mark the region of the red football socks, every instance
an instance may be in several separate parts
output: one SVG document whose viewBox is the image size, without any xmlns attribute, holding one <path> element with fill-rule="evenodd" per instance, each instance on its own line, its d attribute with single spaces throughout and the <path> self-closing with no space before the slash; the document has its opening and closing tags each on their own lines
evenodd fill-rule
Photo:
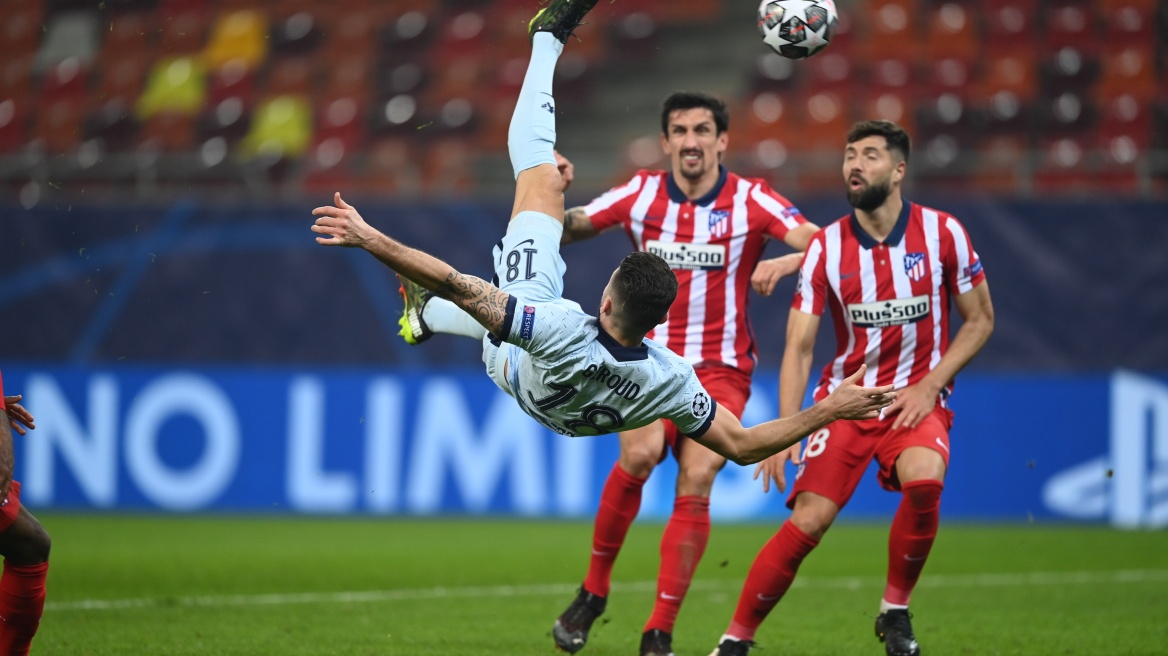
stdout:
<svg viewBox="0 0 1168 656">
<path fill-rule="evenodd" d="M 895 606 L 907 606 L 912 591 L 918 580 L 934 541 L 939 523 L 939 509 L 943 483 L 937 480 L 922 480 L 902 484 L 902 499 L 891 526 L 889 541 L 889 566 L 884 601 Z"/>
<path fill-rule="evenodd" d="M 5 562 L 3 566 L 3 574 L 0 578 L 0 654 L 7 656 L 25 655 L 29 653 L 30 644 L 38 629 L 43 610 L 45 597 L 45 584 L 48 568 L 48 562 L 26 566 L 15 566 Z"/>
<path fill-rule="evenodd" d="M 588 573 L 583 586 L 586 591 L 607 598 L 610 589 L 612 569 L 630 527 L 640 508 L 643 487 L 647 479 L 638 479 L 627 473 L 616 463 L 605 483 L 595 521 L 592 552 Z"/>
<path fill-rule="evenodd" d="M 763 546 L 748 572 L 733 620 L 726 634 L 738 640 L 752 640 L 759 626 L 790 587 L 802 561 L 817 545 L 819 541 L 807 535 L 788 520 L 784 523 L 776 534 Z"/>
<path fill-rule="evenodd" d="M 661 560 L 654 610 L 643 630 L 658 629 L 671 634 L 681 604 L 692 581 L 694 572 L 706 548 L 710 532 L 709 498 L 696 496 L 682 496 L 675 499 L 673 513 L 663 533 L 660 550 Z"/>
</svg>

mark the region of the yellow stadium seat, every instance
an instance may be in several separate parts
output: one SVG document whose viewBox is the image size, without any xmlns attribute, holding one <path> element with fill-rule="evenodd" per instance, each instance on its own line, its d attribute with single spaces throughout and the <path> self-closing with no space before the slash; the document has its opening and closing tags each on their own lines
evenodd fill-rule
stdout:
<svg viewBox="0 0 1168 656">
<path fill-rule="evenodd" d="M 146 119 L 160 112 L 195 113 L 203 107 L 205 99 L 205 69 L 197 59 L 189 57 L 178 57 L 160 60 L 154 67 L 149 76 L 145 90 L 138 100 L 136 109 L 140 118 Z"/>
<path fill-rule="evenodd" d="M 204 51 L 204 59 L 208 66 L 218 67 L 233 59 L 242 60 L 251 71 L 264 61 L 268 49 L 266 17 L 260 12 L 252 10 L 242 10 L 228 13 L 221 16 L 216 20 Z"/>
<path fill-rule="evenodd" d="M 285 158 L 297 158 L 303 155 L 310 145 L 313 133 L 311 108 L 304 97 L 285 95 L 272 98 L 262 103 L 256 110 L 248 133 L 241 142 L 241 151 L 244 156 L 250 158 L 261 154 Z"/>
</svg>

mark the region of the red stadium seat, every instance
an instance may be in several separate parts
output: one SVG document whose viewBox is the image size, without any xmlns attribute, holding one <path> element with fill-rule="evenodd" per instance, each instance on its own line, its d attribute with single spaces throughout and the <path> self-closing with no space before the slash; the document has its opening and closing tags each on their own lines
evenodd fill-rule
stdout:
<svg viewBox="0 0 1168 656">
<path fill-rule="evenodd" d="M 442 139 L 426 147 L 426 160 L 424 176 L 424 186 L 426 193 L 434 197 L 447 198 L 452 195 L 459 196 L 468 194 L 472 190 L 474 182 L 472 154 L 466 142 L 460 139 Z"/>
<path fill-rule="evenodd" d="M 1136 97 L 1129 95 L 1121 95 L 1103 101 L 1098 131 L 1101 137 L 1107 139 L 1123 136 L 1131 138 L 1140 144 L 1150 144 L 1153 136 L 1152 108 L 1147 103 L 1140 102 Z"/>
<path fill-rule="evenodd" d="M 1033 191 L 1040 195 L 1082 195 L 1095 188 L 1097 180 L 1087 164 L 1091 155 L 1090 144 L 1081 139 L 1069 136 L 1048 140 L 1041 145 L 1038 165 L 1032 177 Z"/>
<path fill-rule="evenodd" d="M 991 54 L 985 59 L 983 74 L 979 84 L 973 86 L 977 98 L 985 100 L 1003 92 L 1007 92 L 1024 101 L 1029 101 L 1038 94 L 1038 79 L 1036 63 L 1033 57 L 1021 50 L 1002 54 Z"/>
<path fill-rule="evenodd" d="M 107 21 L 107 28 L 103 32 L 103 41 L 99 55 L 99 60 L 112 59 L 120 59 L 132 56 L 147 58 L 152 54 L 154 47 L 150 37 L 155 28 L 154 23 L 149 14 L 138 12 L 118 14 Z"/>
<path fill-rule="evenodd" d="M 984 193 L 1000 193 L 1009 194 L 1018 193 L 1023 187 L 1029 167 L 1029 147 L 1025 140 L 1016 136 L 1000 136 L 981 140 L 979 151 L 973 175 L 970 180 L 971 188 Z"/>
<path fill-rule="evenodd" d="M 322 67 L 321 73 L 323 77 L 322 85 L 324 98 L 349 97 L 356 98 L 360 106 L 367 107 L 375 83 L 372 72 L 372 64 L 367 57 L 359 55 L 349 55 L 325 62 Z"/>
<path fill-rule="evenodd" d="M 1133 45 L 1154 46 L 1156 38 L 1156 24 L 1157 0 L 1095 0 L 1095 13 L 1103 20 L 1107 27 L 1103 38 L 1109 43 L 1120 43 Z"/>
<path fill-rule="evenodd" d="M 981 53 L 982 49 L 976 27 L 975 7 L 962 4 L 958 2 L 947 2 L 930 10 L 926 50 L 927 60 L 932 61 L 950 59 L 966 62 L 974 61 Z"/>
<path fill-rule="evenodd" d="M 855 79 L 862 79 L 855 69 L 857 62 L 830 48 L 801 63 L 804 77 L 804 88 L 816 91 L 845 93 L 855 88 Z"/>
<path fill-rule="evenodd" d="M 160 112 L 150 117 L 144 124 L 139 134 L 139 141 L 140 147 L 171 153 L 186 151 L 191 149 L 194 143 L 195 131 L 194 132 L 195 117 L 189 114 L 176 112 Z"/>
<path fill-rule="evenodd" d="M 968 99 L 971 94 L 971 86 L 976 71 L 972 63 L 958 58 L 929 59 L 923 74 L 925 88 L 929 97 L 935 98 L 948 94 L 952 94 L 964 100 Z"/>
<path fill-rule="evenodd" d="M 985 44 L 987 53 L 994 53 L 999 47 L 1017 48 L 1020 42 L 1031 42 L 1037 30 L 1037 10 L 1038 0 L 984 0 L 983 6 L 985 13 Z"/>
<path fill-rule="evenodd" d="M 33 54 L 7 57 L 0 59 L 0 95 L 8 97 L 26 97 L 30 95 L 33 66 Z"/>
<path fill-rule="evenodd" d="M 89 88 L 88 72 L 77 57 L 69 57 L 54 64 L 44 73 L 41 83 L 40 97 L 42 102 L 51 103 L 60 100 L 80 101 L 88 94 Z"/>
<path fill-rule="evenodd" d="M 239 98 L 247 109 L 254 105 L 255 95 L 255 77 L 242 62 L 229 62 L 211 72 L 209 78 L 206 102 L 206 107 L 214 107 L 227 98 Z"/>
<path fill-rule="evenodd" d="M 877 58 L 869 63 L 867 79 L 869 90 L 878 94 L 891 93 L 900 94 L 907 100 L 912 100 L 919 96 L 924 95 L 927 89 L 924 77 L 920 72 L 918 63 L 914 60 L 902 58 Z"/>
<path fill-rule="evenodd" d="M 26 144 L 30 110 L 29 103 L 25 96 L 4 96 L 0 93 L 0 153 L 9 153 L 16 152 Z"/>
<path fill-rule="evenodd" d="M 42 144 L 49 154 L 73 153 L 83 136 L 84 107 L 81 99 L 70 97 L 64 97 L 40 105 L 35 113 L 32 137 Z"/>
<path fill-rule="evenodd" d="M 1049 4 L 1044 8 L 1042 18 L 1045 30 L 1043 45 L 1045 52 L 1052 53 L 1064 48 L 1071 47 L 1089 53 L 1095 53 L 1103 43 L 1101 39 L 1102 31 L 1098 29 L 1099 23 L 1090 4 L 1083 2 L 1062 2 Z"/>
<path fill-rule="evenodd" d="M 755 95 L 746 102 L 741 103 L 742 110 L 731 118 L 730 147 L 750 149 L 755 143 L 771 139 L 790 140 L 784 134 L 796 119 L 783 95 L 773 92 L 765 91 Z"/>
<path fill-rule="evenodd" d="M 5 58 L 31 55 L 35 53 L 42 31 L 42 22 L 44 14 L 38 3 L 0 2 L 0 51 L 4 52 Z"/>
<path fill-rule="evenodd" d="M 318 141 L 330 138 L 338 139 L 347 152 L 352 152 L 364 145 L 365 135 L 366 106 L 355 97 L 349 96 L 338 96 L 318 104 L 314 113 L 317 125 L 316 133 Z"/>
<path fill-rule="evenodd" d="M 786 91 L 794 89 L 798 84 L 800 79 L 798 72 L 804 69 L 801 67 L 797 67 L 795 62 L 774 52 L 768 51 L 760 54 L 755 58 L 755 65 L 752 69 L 750 88 L 753 91 Z"/>
<path fill-rule="evenodd" d="M 273 60 L 269 63 L 265 81 L 263 87 L 264 94 L 268 96 L 287 95 L 307 96 L 312 92 L 311 85 L 312 80 L 313 64 L 312 60 L 306 56 L 284 56 Z"/>
<path fill-rule="evenodd" d="M 487 18 L 481 11 L 463 11 L 443 22 L 434 55 L 436 65 L 443 65 L 447 62 L 454 61 L 468 57 L 482 57 L 489 42 L 487 30 Z"/>
<path fill-rule="evenodd" d="M 421 173 L 417 165 L 418 160 L 408 141 L 401 139 L 380 139 L 372 144 L 368 151 L 368 162 L 363 175 L 358 176 L 358 186 L 367 193 L 384 196 L 413 197 L 421 195 L 423 190 Z"/>
<path fill-rule="evenodd" d="M 328 194 L 339 189 L 347 189 L 352 186 L 351 182 L 354 177 L 352 162 L 354 158 L 354 148 L 345 144 L 339 137 L 317 134 L 306 160 L 307 171 L 302 185 L 306 191 L 313 194 Z"/>
<path fill-rule="evenodd" d="M 919 58 L 921 40 L 919 36 L 925 27 L 920 24 L 921 11 L 917 0 L 874 0 L 867 5 L 863 23 L 866 27 L 867 39 L 864 51 L 871 57 L 881 57 L 915 59 Z"/>
<path fill-rule="evenodd" d="M 1131 46 L 1120 50 L 1106 53 L 1102 58 L 1102 70 L 1096 91 L 1100 98 L 1114 97 L 1121 95 L 1131 95 L 1143 101 L 1149 101 L 1155 97 L 1158 91 L 1153 51 L 1136 46 Z"/>
<path fill-rule="evenodd" d="M 158 44 L 158 55 L 175 56 L 183 56 L 194 55 L 202 51 L 207 28 L 207 20 L 205 14 L 190 11 L 175 15 L 163 15 L 157 20 L 161 25 L 161 34 Z"/>
<path fill-rule="evenodd" d="M 93 105 L 102 104 L 114 99 L 119 99 L 130 105 L 141 95 L 142 87 L 146 80 L 147 72 L 151 70 L 145 58 L 132 56 L 117 58 L 106 58 L 98 71 L 99 77 L 91 96 Z"/>
<path fill-rule="evenodd" d="M 871 89 L 866 93 L 853 116 L 855 121 L 880 119 L 895 122 L 905 129 L 911 135 L 916 135 L 916 122 L 913 110 L 915 106 L 905 95 L 886 90 Z"/>
</svg>

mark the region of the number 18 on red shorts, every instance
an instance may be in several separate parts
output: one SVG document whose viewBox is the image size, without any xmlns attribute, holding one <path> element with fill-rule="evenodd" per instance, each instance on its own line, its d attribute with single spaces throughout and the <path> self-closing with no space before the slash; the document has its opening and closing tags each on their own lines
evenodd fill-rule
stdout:
<svg viewBox="0 0 1168 656">
<path fill-rule="evenodd" d="M 896 416 L 881 419 L 836 421 L 813 433 L 806 440 L 803 453 L 803 463 L 799 468 L 787 502 L 788 508 L 793 508 L 796 496 L 801 492 L 811 492 L 829 498 L 842 508 L 853 494 L 870 461 L 875 458 L 879 465 L 879 482 L 885 490 L 900 490 L 900 485 L 894 468 L 896 460 L 905 449 L 916 446 L 932 449 L 940 454 L 948 468 L 950 451 L 949 434 L 953 416 L 952 411 L 938 403 L 932 412 L 914 428 L 901 427 L 893 432 L 891 428 Z"/>
</svg>

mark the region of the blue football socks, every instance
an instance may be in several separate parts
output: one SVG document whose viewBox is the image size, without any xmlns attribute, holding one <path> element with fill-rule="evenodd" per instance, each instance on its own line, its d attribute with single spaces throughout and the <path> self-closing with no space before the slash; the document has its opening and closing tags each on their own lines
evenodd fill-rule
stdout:
<svg viewBox="0 0 1168 656">
<path fill-rule="evenodd" d="M 555 103 L 552 93 L 552 84 L 555 67 L 564 45 L 549 32 L 538 32 L 533 35 L 531 58 L 510 124 L 508 136 L 508 148 L 516 179 L 521 171 L 546 163 L 555 165 L 554 146 L 556 140 L 555 117 Z"/>
</svg>

